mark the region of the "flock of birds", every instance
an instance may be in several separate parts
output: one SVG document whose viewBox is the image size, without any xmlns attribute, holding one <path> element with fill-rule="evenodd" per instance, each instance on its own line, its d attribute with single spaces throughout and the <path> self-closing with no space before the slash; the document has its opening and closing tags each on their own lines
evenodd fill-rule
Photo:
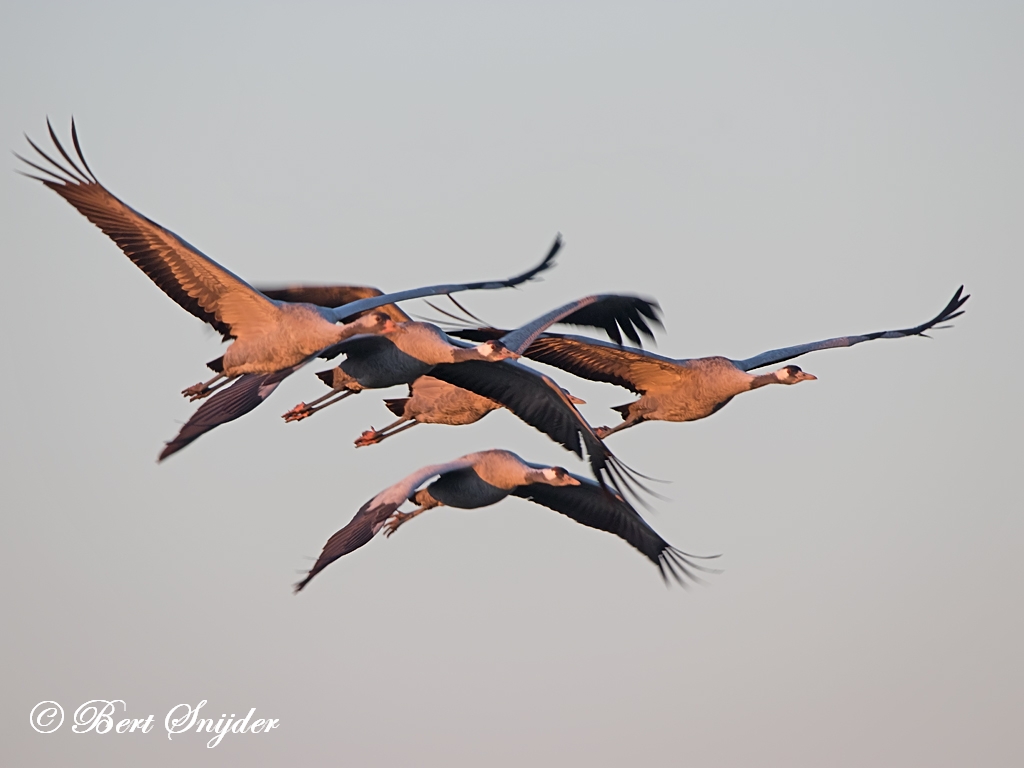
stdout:
<svg viewBox="0 0 1024 768">
<path fill-rule="evenodd" d="M 661 328 L 658 303 L 637 297 L 613 294 L 587 296 L 557 308 L 511 331 L 482 326 L 451 330 L 411 319 L 398 305 L 409 299 L 518 286 L 551 268 L 562 243 L 558 237 L 538 266 L 505 280 L 426 286 L 389 294 L 362 286 L 302 286 L 256 289 L 172 233 L 123 203 L 97 180 L 86 161 L 72 120 L 73 157 L 46 121 L 58 160 L 26 137 L 39 158 L 18 157 L 33 170 L 21 172 L 51 188 L 100 229 L 169 297 L 231 341 L 223 356 L 207 364 L 215 376 L 182 391 L 190 400 L 205 400 L 158 456 L 161 461 L 215 428 L 244 415 L 263 403 L 284 379 L 316 359 L 343 359 L 336 367 L 316 374 L 331 391 L 284 413 L 285 422 L 301 420 L 359 392 L 407 384 L 410 396 L 384 402 L 399 419 L 381 430 L 367 430 L 355 442 L 356 446 L 373 445 L 422 423 L 470 424 L 503 407 L 589 463 L 592 479 L 561 468 L 534 464 L 499 448 L 420 468 L 363 504 L 350 522 L 328 539 L 318 560 L 296 587 L 297 592 L 329 564 L 369 542 L 382 529 L 388 537 L 409 520 L 438 505 L 472 509 L 491 505 L 510 495 L 531 500 L 587 526 L 617 535 L 655 563 L 665 580 L 699 581 L 698 572 L 713 572 L 703 558 L 674 548 L 650 527 L 631 503 L 649 492 L 640 475 L 618 459 L 603 442 L 608 436 L 646 421 L 691 421 L 711 416 L 739 394 L 771 384 L 793 385 L 816 378 L 792 363 L 762 374 L 757 371 L 821 349 L 852 346 L 867 341 L 923 335 L 960 315 L 967 298 L 961 286 L 941 312 L 925 323 L 906 329 L 842 337 L 772 350 L 740 361 L 722 357 L 671 359 L 642 350 L 642 338 L 654 339 L 653 327 Z M 627 388 L 640 398 L 616 408 L 623 420 L 614 427 L 592 427 L 575 407 L 582 403 L 545 374 L 523 363 L 522 358 L 547 364 L 582 378 Z M 555 323 L 602 330 L 611 341 L 548 332 Z M 417 505 L 411 512 L 399 510 L 407 501 Z"/>
</svg>

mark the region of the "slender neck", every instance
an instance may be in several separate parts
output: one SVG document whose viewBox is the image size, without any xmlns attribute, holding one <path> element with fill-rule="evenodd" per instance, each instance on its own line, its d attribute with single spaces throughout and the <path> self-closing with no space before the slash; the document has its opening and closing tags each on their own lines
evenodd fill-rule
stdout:
<svg viewBox="0 0 1024 768">
<path fill-rule="evenodd" d="M 335 326 L 336 332 L 336 343 L 347 339 L 355 335 L 362 333 L 372 333 L 374 328 L 373 324 L 361 317 L 349 323 L 339 325 Z"/>
<path fill-rule="evenodd" d="M 452 362 L 457 363 L 472 360 L 478 360 L 485 359 L 478 347 L 471 347 L 467 348 L 459 347 L 452 347 Z"/>
<path fill-rule="evenodd" d="M 756 389 L 771 384 L 781 383 L 776 372 L 773 372 L 755 376 L 754 375 L 749 384 L 749 389 Z"/>
</svg>

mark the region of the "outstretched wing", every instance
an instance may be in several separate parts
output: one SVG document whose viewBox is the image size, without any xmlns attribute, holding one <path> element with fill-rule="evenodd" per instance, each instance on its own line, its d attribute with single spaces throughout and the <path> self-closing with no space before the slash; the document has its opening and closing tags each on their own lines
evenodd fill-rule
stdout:
<svg viewBox="0 0 1024 768">
<path fill-rule="evenodd" d="M 522 354 L 547 328 L 556 323 L 566 323 L 601 328 L 618 344 L 623 340 L 620 331 L 636 344 L 640 344 L 640 333 L 653 340 L 654 334 L 643 318 L 649 318 L 660 327 L 661 323 L 657 315 L 660 308 L 657 303 L 636 297 L 619 295 L 593 295 L 566 304 L 502 336 L 501 340 L 507 348 L 514 352 Z"/>
<path fill-rule="evenodd" d="M 561 388 L 550 378 L 512 360 L 505 360 L 500 362 L 470 361 L 434 366 L 429 375 L 500 403 L 525 422 L 546 434 L 553 440 L 582 458 L 584 447 L 594 476 L 603 486 L 609 483 L 623 496 L 623 486 L 636 493 L 634 487 L 644 488 L 636 479 L 636 474 L 617 459 L 598 437 Z"/>
<path fill-rule="evenodd" d="M 261 293 L 273 300 L 296 303 L 308 303 L 327 308 L 333 308 L 367 298 L 371 298 L 383 295 L 382 291 L 374 287 L 339 285 L 294 285 L 278 288 L 258 287 Z M 412 319 L 393 303 L 376 308 L 387 314 L 394 322 L 408 322 Z M 342 318 L 342 322 L 350 322 L 357 318 L 358 314 Z"/>
<path fill-rule="evenodd" d="M 545 334 L 532 343 L 525 353 L 527 358 L 553 366 L 585 379 L 613 384 L 641 394 L 651 389 L 667 388 L 677 384 L 680 378 L 680 368 L 677 361 L 646 351 L 617 346 L 598 340 L 580 336 Z"/>
<path fill-rule="evenodd" d="M 196 411 L 182 427 L 174 439 L 167 443 L 159 456 L 158 462 L 179 451 L 204 434 L 223 424 L 239 418 L 259 406 L 290 374 L 299 369 L 301 364 L 281 371 L 261 374 L 243 374 L 237 381 L 210 396 Z"/>
<path fill-rule="evenodd" d="M 473 290 L 491 290 L 514 287 L 531 280 L 554 265 L 554 259 L 561 247 L 561 238 L 559 234 L 544 259 L 535 267 L 525 272 L 505 280 L 428 286 L 361 299 L 332 309 L 335 319 L 340 321 L 347 317 L 391 303 L 429 296 L 449 294 Z"/>
<path fill-rule="evenodd" d="M 157 286 L 186 310 L 228 337 L 257 331 L 274 322 L 278 310 L 272 302 L 239 278 L 172 233 L 126 205 L 98 182 L 88 166 L 81 151 L 75 125 L 72 121 L 72 138 L 81 169 L 61 144 L 47 120 L 50 136 L 56 148 L 68 165 L 62 165 L 28 139 L 30 146 L 53 167 L 48 168 L 19 156 L 22 161 L 47 177 L 23 174 L 37 179 L 61 196 L 113 240 L 132 261 L 150 277 Z"/>
<path fill-rule="evenodd" d="M 963 314 L 962 306 L 971 296 L 962 294 L 964 286 L 960 286 L 945 308 L 937 315 L 927 322 L 912 328 L 899 330 L 878 332 L 861 335 L 840 337 L 765 352 L 759 355 L 743 360 L 732 361 L 744 371 L 750 371 L 767 365 L 776 364 L 814 351 L 831 348 L 848 347 L 867 341 L 878 339 L 902 338 L 909 336 L 926 336 L 927 331 L 935 327 L 943 328 L 939 324 L 953 319 Z"/>
<path fill-rule="evenodd" d="M 684 577 L 694 581 L 701 581 L 694 571 L 717 572 L 712 569 L 694 562 L 693 559 L 711 559 L 686 553 L 672 547 L 644 521 L 637 511 L 620 496 L 608 493 L 592 480 L 572 475 L 581 483 L 577 486 L 554 486 L 536 483 L 517 487 L 511 494 L 532 501 L 569 517 L 582 525 L 611 533 L 624 540 L 657 565 L 665 581 L 670 576 L 685 587 Z M 545 469 L 543 465 L 529 464 L 536 469 Z"/>
<path fill-rule="evenodd" d="M 295 585 L 295 592 L 301 591 L 313 577 L 334 561 L 368 543 L 390 517 L 408 498 L 419 487 L 434 476 L 472 466 L 477 454 L 471 454 L 446 463 L 423 467 L 380 493 L 361 507 L 349 523 L 330 537 L 317 560 L 304 578 Z"/>
</svg>

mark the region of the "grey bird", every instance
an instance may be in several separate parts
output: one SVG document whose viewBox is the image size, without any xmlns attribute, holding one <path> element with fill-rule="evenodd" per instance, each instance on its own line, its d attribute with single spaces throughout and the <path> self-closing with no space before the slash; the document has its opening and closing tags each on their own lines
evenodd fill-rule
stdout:
<svg viewBox="0 0 1024 768">
<path fill-rule="evenodd" d="M 349 523 L 330 537 L 318 559 L 305 577 L 294 586 L 299 592 L 322 570 L 336 560 L 367 544 L 382 528 L 389 537 L 404 523 L 430 509 L 440 506 L 475 509 L 492 505 L 511 495 L 527 499 L 567 516 L 586 526 L 617 535 L 657 565 L 666 584 L 670 576 L 685 587 L 685 579 L 699 581 L 694 571 L 717 572 L 693 561 L 707 558 L 688 554 L 672 547 L 648 525 L 622 497 L 609 494 L 593 481 L 570 474 L 563 467 L 551 467 L 525 462 L 516 454 L 503 450 L 490 450 L 470 454 L 449 462 L 424 467 L 383 491 L 364 504 Z M 407 500 L 418 505 L 414 511 L 400 513 L 399 509 Z M 436 475 L 437 479 L 426 488 L 419 488 Z"/>
<path fill-rule="evenodd" d="M 216 363 L 217 376 L 207 382 L 188 387 L 182 393 L 193 399 L 204 397 L 242 374 L 274 374 L 304 363 L 323 350 L 357 333 L 381 330 L 375 325 L 380 315 L 339 326 L 341 322 L 377 307 L 409 299 L 464 291 L 497 289 L 521 284 L 549 268 L 561 244 L 558 239 L 542 263 L 533 269 L 507 280 L 429 286 L 382 296 L 368 297 L 333 308 L 271 299 L 202 253 L 182 239 L 126 205 L 100 184 L 84 159 L 74 122 L 70 130 L 78 162 L 66 151 L 47 120 L 50 137 L 66 164 L 60 163 L 27 138 L 30 145 L 51 168 L 17 157 L 44 176 L 25 173 L 55 191 L 113 240 L 156 285 L 183 308 L 234 341 Z"/>
<path fill-rule="evenodd" d="M 911 328 L 840 337 L 767 351 L 749 358 L 736 360 L 718 356 L 693 359 L 672 359 L 641 350 L 625 348 L 586 337 L 543 334 L 523 354 L 529 359 L 548 364 L 586 379 L 615 384 L 641 395 L 640 400 L 613 408 L 622 414 L 623 421 L 613 428 L 601 427 L 594 431 L 602 438 L 642 422 L 656 420 L 680 422 L 702 419 L 718 411 L 737 395 L 771 384 L 790 385 L 817 378 L 793 364 L 768 373 L 758 374 L 750 372 L 823 349 L 849 347 L 871 340 L 926 336 L 929 330 L 950 327 L 941 324 L 964 314 L 961 308 L 969 297 L 961 286 L 943 310 L 931 320 Z M 449 332 L 458 337 L 479 341 L 500 336 L 504 331 L 497 329 L 471 329 Z"/>
</svg>

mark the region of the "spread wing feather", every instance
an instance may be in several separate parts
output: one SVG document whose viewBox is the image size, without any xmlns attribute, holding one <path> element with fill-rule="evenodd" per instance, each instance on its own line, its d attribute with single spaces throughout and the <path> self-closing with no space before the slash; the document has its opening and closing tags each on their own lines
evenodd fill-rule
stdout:
<svg viewBox="0 0 1024 768">
<path fill-rule="evenodd" d="M 532 501 L 562 514 L 585 526 L 611 533 L 627 542 L 659 567 L 663 578 L 673 577 L 681 585 L 686 586 L 684 578 L 700 582 L 694 571 L 714 572 L 713 570 L 694 562 L 693 559 L 709 559 L 687 554 L 672 547 L 646 523 L 636 510 L 619 495 L 608 493 L 591 480 L 573 475 L 580 482 L 580 486 L 553 486 L 537 483 L 517 487 L 511 494 Z M 536 469 L 544 469 L 543 465 L 529 464 Z"/>
<path fill-rule="evenodd" d="M 659 307 L 657 303 L 637 297 L 620 295 L 593 295 L 566 304 L 512 331 L 503 334 L 501 339 L 507 348 L 518 353 L 524 352 L 544 330 L 556 323 L 568 323 L 603 329 L 618 344 L 622 343 L 620 330 L 639 345 L 641 333 L 653 340 L 653 332 L 644 320 L 644 316 L 651 318 L 660 326 L 657 314 Z"/>
<path fill-rule="evenodd" d="M 960 316 L 964 311 L 960 309 L 971 295 L 962 295 L 964 286 L 960 286 L 952 298 L 941 312 L 929 321 L 915 327 L 899 330 L 878 332 L 860 335 L 840 337 L 765 352 L 759 355 L 743 360 L 734 361 L 736 365 L 745 371 L 750 371 L 761 367 L 786 361 L 814 351 L 831 348 L 849 347 L 867 341 L 879 339 L 903 338 L 910 336 L 926 336 L 929 329 L 947 327 L 938 325 Z"/>
<path fill-rule="evenodd" d="M 622 495 L 624 486 L 632 491 L 634 486 L 642 487 L 635 480 L 635 473 L 619 461 L 600 439 L 561 389 L 552 379 L 512 360 L 505 360 L 497 363 L 474 361 L 437 365 L 429 372 L 432 376 L 500 403 L 522 420 L 549 436 L 553 440 L 582 458 L 584 447 L 594 476 L 604 486 L 609 484 Z"/>
<path fill-rule="evenodd" d="M 277 388 L 282 381 L 301 366 L 294 366 L 274 373 L 254 374 L 243 374 L 235 382 L 210 396 L 196 411 L 182 427 L 177 435 L 166 444 L 159 456 L 158 462 L 179 451 L 206 433 L 225 423 L 235 420 L 255 409 Z"/>
<path fill-rule="evenodd" d="M 549 334 L 537 339 L 526 351 L 525 356 L 530 359 L 556 367 L 585 379 L 613 384 L 641 394 L 650 389 L 669 387 L 678 382 L 681 374 L 678 362 L 649 352 L 616 346 L 598 340 L 575 336 L 564 336 Z"/>
<path fill-rule="evenodd" d="M 386 521 L 418 487 L 434 476 L 472 466 L 477 454 L 471 454 L 446 463 L 423 467 L 380 493 L 361 507 L 350 522 L 330 537 L 317 560 L 304 578 L 295 585 L 295 592 L 301 591 L 313 577 L 334 561 L 368 543 L 379 531 Z"/>
<path fill-rule="evenodd" d="M 57 193 L 112 239 L 131 260 L 163 291 L 187 311 L 212 326 L 227 337 L 257 331 L 276 320 L 277 307 L 272 302 L 235 275 L 204 255 L 188 243 L 125 204 L 99 183 L 88 167 L 80 148 L 75 126 L 72 121 L 72 136 L 76 152 L 83 168 L 79 168 L 61 144 L 48 121 L 50 137 L 67 164 L 56 161 L 29 139 L 29 144 L 53 168 L 47 168 L 19 156 L 21 160 L 50 178 L 24 174 L 35 178 Z"/>
</svg>

